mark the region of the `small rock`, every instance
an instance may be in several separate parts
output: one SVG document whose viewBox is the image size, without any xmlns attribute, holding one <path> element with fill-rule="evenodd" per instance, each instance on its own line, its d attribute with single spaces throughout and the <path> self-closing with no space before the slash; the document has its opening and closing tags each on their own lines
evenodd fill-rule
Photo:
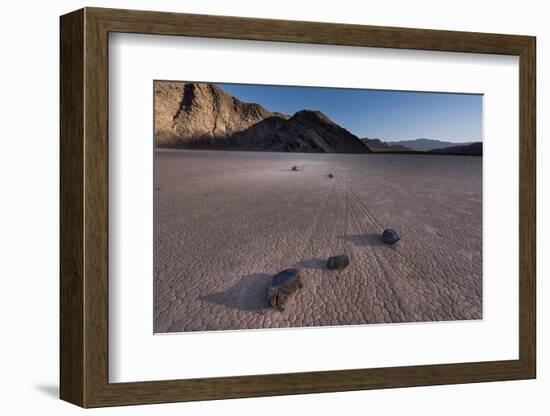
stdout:
<svg viewBox="0 0 550 416">
<path fill-rule="evenodd" d="M 296 165 L 295 164 L 292 168 L 292 171 L 298 171 L 302 170 L 302 168 Z"/>
<path fill-rule="evenodd" d="M 303 288 L 303 284 L 299 269 L 286 269 L 273 276 L 272 283 L 268 290 L 267 296 L 269 304 L 276 309 L 283 311 L 287 305 L 295 296 L 299 289 Z"/>
<path fill-rule="evenodd" d="M 334 175 L 331 173 L 329 173 L 328 176 L 330 178 L 334 178 Z"/>
<path fill-rule="evenodd" d="M 329 258 L 327 262 L 327 268 L 331 270 L 340 270 L 346 268 L 349 264 L 349 258 L 345 255 L 337 255 L 339 256 L 334 256 Z"/>
<path fill-rule="evenodd" d="M 382 235 L 382 241 L 386 244 L 393 244 L 400 240 L 400 238 L 396 231 L 392 229 L 385 229 Z"/>
</svg>

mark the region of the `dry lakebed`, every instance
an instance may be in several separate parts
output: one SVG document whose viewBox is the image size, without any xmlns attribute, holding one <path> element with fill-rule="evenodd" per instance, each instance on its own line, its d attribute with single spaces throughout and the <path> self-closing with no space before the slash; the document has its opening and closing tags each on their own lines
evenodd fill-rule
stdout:
<svg viewBox="0 0 550 416">
<path fill-rule="evenodd" d="M 389 154 L 325 154 L 158 149 L 155 153 L 155 191 L 154 315 L 155 333 L 175 332 L 348 325 L 482 319 L 482 158 L 473 156 Z M 283 311 L 271 308 L 266 296 L 274 275 L 287 268 L 299 269 L 303 286 Z M 327 270 L 327 258 L 342 254 L 349 258 L 349 265 L 341 270 Z M 386 227 L 396 230 L 402 240 L 393 245 L 384 244 L 380 236 Z"/>
</svg>

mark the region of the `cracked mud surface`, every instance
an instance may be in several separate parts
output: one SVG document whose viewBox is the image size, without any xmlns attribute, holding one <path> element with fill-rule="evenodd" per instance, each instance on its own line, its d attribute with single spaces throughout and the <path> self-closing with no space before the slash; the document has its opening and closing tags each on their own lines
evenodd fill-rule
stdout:
<svg viewBox="0 0 550 416">
<path fill-rule="evenodd" d="M 272 153 L 172 150 L 157 150 L 155 154 L 155 332 L 200 331 L 482 319 L 482 161 L 480 157 L 374 154 L 366 155 Z M 266 293 L 273 274 L 290 267 L 300 268 L 305 286 L 283 313 L 268 308 Z M 337 254 L 347 254 L 351 263 L 345 270 L 331 271 L 326 269 L 326 259 Z M 393 247 L 380 242 L 383 228 L 394 228 L 402 239 Z M 293 165 L 303 167 L 300 171 L 291 171 Z"/>
</svg>

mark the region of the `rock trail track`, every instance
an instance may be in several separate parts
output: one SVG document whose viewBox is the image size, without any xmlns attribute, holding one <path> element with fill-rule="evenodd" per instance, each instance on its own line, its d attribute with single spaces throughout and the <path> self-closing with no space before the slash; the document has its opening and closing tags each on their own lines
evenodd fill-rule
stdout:
<svg viewBox="0 0 550 416">
<path fill-rule="evenodd" d="M 169 150 L 157 150 L 155 162 L 155 332 L 174 332 L 351 325 L 390 323 L 482 319 L 482 273 L 481 158 L 448 156 L 303 154 Z M 289 266 L 301 268 L 305 286 L 283 313 L 268 307 L 266 294 L 272 275 Z M 329 256 L 347 254 L 352 262 L 345 270 L 329 271 L 324 265 Z M 395 228 L 403 239 L 393 246 L 383 245 L 380 236 L 384 228 Z M 290 171 L 293 165 L 304 167 L 300 172 Z"/>
</svg>

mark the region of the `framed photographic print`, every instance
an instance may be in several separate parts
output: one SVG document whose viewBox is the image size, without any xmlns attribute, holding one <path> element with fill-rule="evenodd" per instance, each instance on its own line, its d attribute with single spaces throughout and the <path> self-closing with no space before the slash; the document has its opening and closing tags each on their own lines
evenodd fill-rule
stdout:
<svg viewBox="0 0 550 416">
<path fill-rule="evenodd" d="M 536 378 L 535 293 L 535 37 L 90 8 L 61 16 L 61 386 L 60 398 L 83 407 L 92 407 L 525 379 Z"/>
</svg>

